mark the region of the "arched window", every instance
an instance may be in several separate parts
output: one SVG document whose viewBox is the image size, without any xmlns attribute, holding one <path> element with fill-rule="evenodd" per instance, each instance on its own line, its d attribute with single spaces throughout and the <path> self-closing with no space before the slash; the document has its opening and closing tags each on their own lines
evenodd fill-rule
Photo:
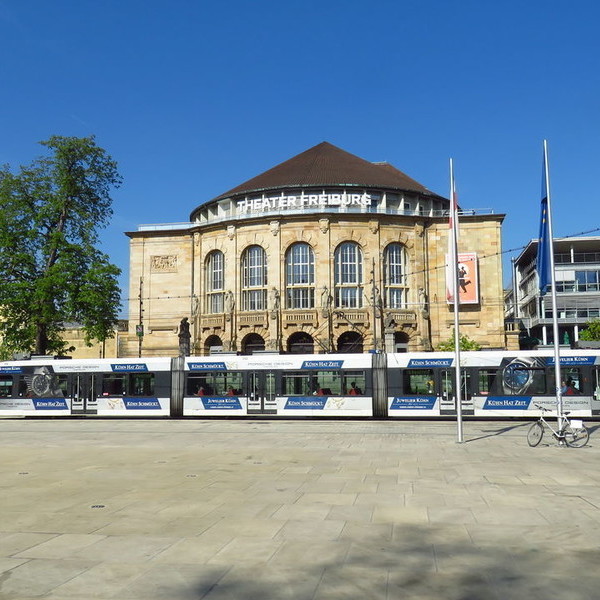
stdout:
<svg viewBox="0 0 600 600">
<path fill-rule="evenodd" d="M 211 314 L 224 312 L 224 256 L 222 252 L 218 251 L 213 251 L 208 254 L 206 261 L 206 312 Z"/>
<path fill-rule="evenodd" d="M 296 332 L 290 336 L 287 343 L 288 348 L 288 352 L 296 354 L 310 354 L 314 353 L 314 340 L 307 332 Z"/>
<path fill-rule="evenodd" d="M 265 342 L 263 338 L 259 335 L 255 333 L 251 333 L 246 336 L 242 341 L 242 350 L 243 354 L 251 354 L 258 351 L 259 352 L 265 350 Z"/>
<path fill-rule="evenodd" d="M 406 308 L 407 304 L 408 289 L 406 273 L 407 259 L 406 250 L 403 244 L 397 243 L 392 243 L 386 247 L 384 255 L 384 276 L 385 298 L 385 306 L 388 308 Z"/>
<path fill-rule="evenodd" d="M 242 298 L 242 311 L 251 311 L 266 310 L 267 306 L 267 270 L 266 255 L 264 249 L 259 246 L 255 245 L 247 248 L 242 255 L 241 264 Z"/>
<path fill-rule="evenodd" d="M 222 351 L 223 347 L 223 343 L 220 337 L 216 335 L 210 335 L 206 340 L 204 344 L 204 350 L 206 355 L 210 355 L 211 353 L 216 352 Z"/>
<path fill-rule="evenodd" d="M 347 331 L 340 335 L 337 342 L 337 351 L 340 353 L 363 353 L 363 337 L 358 333 L 354 331 Z"/>
<path fill-rule="evenodd" d="M 287 251 L 285 264 L 286 274 L 286 308 L 293 309 L 305 309 L 314 308 L 315 303 L 314 296 L 314 253 L 311 247 L 306 243 L 293 243 Z"/>
<path fill-rule="evenodd" d="M 353 242 L 344 242 L 336 248 L 334 260 L 335 268 L 335 306 L 339 308 L 362 308 L 362 253 L 357 243 Z"/>
</svg>

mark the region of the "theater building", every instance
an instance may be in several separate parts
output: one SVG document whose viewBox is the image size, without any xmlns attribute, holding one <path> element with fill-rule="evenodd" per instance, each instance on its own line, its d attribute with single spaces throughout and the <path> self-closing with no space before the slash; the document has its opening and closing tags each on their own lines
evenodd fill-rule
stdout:
<svg viewBox="0 0 600 600">
<path fill-rule="evenodd" d="M 387 162 L 373 163 L 324 142 L 192 209 L 188 223 L 141 225 L 130 237 L 129 333 L 126 343 L 120 340 L 124 356 L 179 354 L 180 321 L 188 318 L 191 355 L 203 355 L 220 351 L 250 353 L 258 351 L 318 353 L 386 351 L 429 351 L 452 336 L 454 306 L 446 287 L 446 260 L 448 244 L 448 199 L 432 192 Z M 487 211 L 460 210 L 459 262 L 461 266 L 461 333 L 480 343 L 483 348 L 505 348 L 501 253 L 501 227 L 504 216 Z"/>
</svg>

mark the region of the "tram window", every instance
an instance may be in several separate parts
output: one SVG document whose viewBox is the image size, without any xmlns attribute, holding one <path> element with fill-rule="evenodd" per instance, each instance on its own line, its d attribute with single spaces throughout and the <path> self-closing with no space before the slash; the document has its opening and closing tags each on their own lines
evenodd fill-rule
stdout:
<svg viewBox="0 0 600 600">
<path fill-rule="evenodd" d="M 403 373 L 403 388 L 405 393 L 414 394 L 420 394 L 425 395 L 435 393 L 434 375 L 434 371 L 429 369 L 406 369 Z"/>
<path fill-rule="evenodd" d="M 242 393 L 242 374 L 239 372 L 219 372 L 217 373 L 207 374 L 206 383 L 209 390 L 212 390 L 211 395 L 219 396 L 234 395 L 238 395 Z"/>
<path fill-rule="evenodd" d="M 68 393 L 68 376 L 63 374 L 64 375 L 58 375 L 57 382 L 57 386 L 56 390 L 61 396 L 67 397 Z"/>
<path fill-rule="evenodd" d="M 594 372 L 594 378 L 593 382 L 594 388 L 594 397 L 596 400 L 600 400 L 600 369 L 595 367 Z"/>
<path fill-rule="evenodd" d="M 208 385 L 206 379 L 206 373 L 201 375 L 190 375 L 187 380 L 186 390 L 186 394 L 189 396 L 199 395 L 197 396 L 207 395 Z"/>
<path fill-rule="evenodd" d="M 130 375 L 130 395 L 135 396 L 154 396 L 154 373 L 135 373 Z"/>
<path fill-rule="evenodd" d="M 225 395 L 242 395 L 244 392 L 243 387 L 243 374 L 240 372 L 229 372 L 224 374 L 225 379 L 223 385 L 224 385 Z"/>
<path fill-rule="evenodd" d="M 0 376 L 0 397 L 7 398 L 11 396 L 12 390 L 13 380 L 11 376 Z"/>
<path fill-rule="evenodd" d="M 209 395 L 209 386 L 207 382 L 207 374 L 200 375 L 190 376 L 187 382 L 187 394 L 194 396 L 205 396 Z"/>
<path fill-rule="evenodd" d="M 116 375 L 105 375 L 102 380 L 102 396 L 120 396 L 125 395 L 127 374 L 118 374 Z"/>
<path fill-rule="evenodd" d="M 307 372 L 286 372 L 282 377 L 282 386 L 283 394 L 287 396 L 300 395 L 307 395 L 311 394 L 310 376 Z"/>
<path fill-rule="evenodd" d="M 579 368 L 569 367 L 564 367 L 560 369 L 561 373 L 561 382 L 565 381 L 567 388 L 566 395 L 576 394 L 580 394 L 582 391 L 582 380 L 581 371 Z"/>
<path fill-rule="evenodd" d="M 186 395 L 191 396 L 236 396 L 244 393 L 243 386 L 243 374 L 240 372 L 204 372 L 202 373 L 197 373 L 188 376 L 186 386 Z"/>
<path fill-rule="evenodd" d="M 478 388 L 481 395 L 489 395 L 491 391 L 497 374 L 497 370 L 493 369 L 486 369 L 478 371 L 478 380 L 479 384 Z"/>
<path fill-rule="evenodd" d="M 318 371 L 315 375 L 315 388 L 313 391 L 320 395 L 342 395 L 342 377 L 340 371 Z"/>
<path fill-rule="evenodd" d="M 364 395 L 366 387 L 366 377 L 364 371 L 346 371 L 344 374 L 344 394 L 355 395 Z"/>
</svg>

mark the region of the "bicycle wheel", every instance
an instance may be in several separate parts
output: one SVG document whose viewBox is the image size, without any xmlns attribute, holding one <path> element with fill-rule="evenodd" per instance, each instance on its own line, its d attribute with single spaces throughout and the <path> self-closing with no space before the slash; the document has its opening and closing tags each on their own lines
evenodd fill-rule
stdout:
<svg viewBox="0 0 600 600">
<path fill-rule="evenodd" d="M 542 423 L 539 421 L 533 423 L 529 429 L 527 435 L 527 440 L 530 447 L 536 447 L 541 441 L 543 436 L 544 430 Z"/>
<path fill-rule="evenodd" d="M 582 426 L 578 428 L 573 428 L 569 423 L 564 431 L 566 446 L 578 448 L 586 445 L 589 439 L 589 433 L 586 427 L 582 425 Z"/>
</svg>

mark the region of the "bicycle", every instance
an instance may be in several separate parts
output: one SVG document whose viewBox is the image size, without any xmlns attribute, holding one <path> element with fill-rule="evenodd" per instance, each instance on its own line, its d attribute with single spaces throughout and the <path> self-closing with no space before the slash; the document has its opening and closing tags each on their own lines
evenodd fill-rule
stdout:
<svg viewBox="0 0 600 600">
<path fill-rule="evenodd" d="M 527 439 L 529 446 L 534 447 L 540 444 L 544 433 L 545 426 L 551 431 L 554 438 L 561 444 L 565 444 L 570 447 L 578 448 L 586 445 L 589 439 L 589 433 L 587 429 L 580 420 L 570 420 L 568 417 L 569 412 L 565 412 L 558 418 L 559 426 L 556 431 L 549 422 L 544 417 L 544 413 L 552 411 L 538 404 L 534 404 L 538 409 L 542 411 L 540 418 L 532 424 L 527 433 Z"/>
</svg>

